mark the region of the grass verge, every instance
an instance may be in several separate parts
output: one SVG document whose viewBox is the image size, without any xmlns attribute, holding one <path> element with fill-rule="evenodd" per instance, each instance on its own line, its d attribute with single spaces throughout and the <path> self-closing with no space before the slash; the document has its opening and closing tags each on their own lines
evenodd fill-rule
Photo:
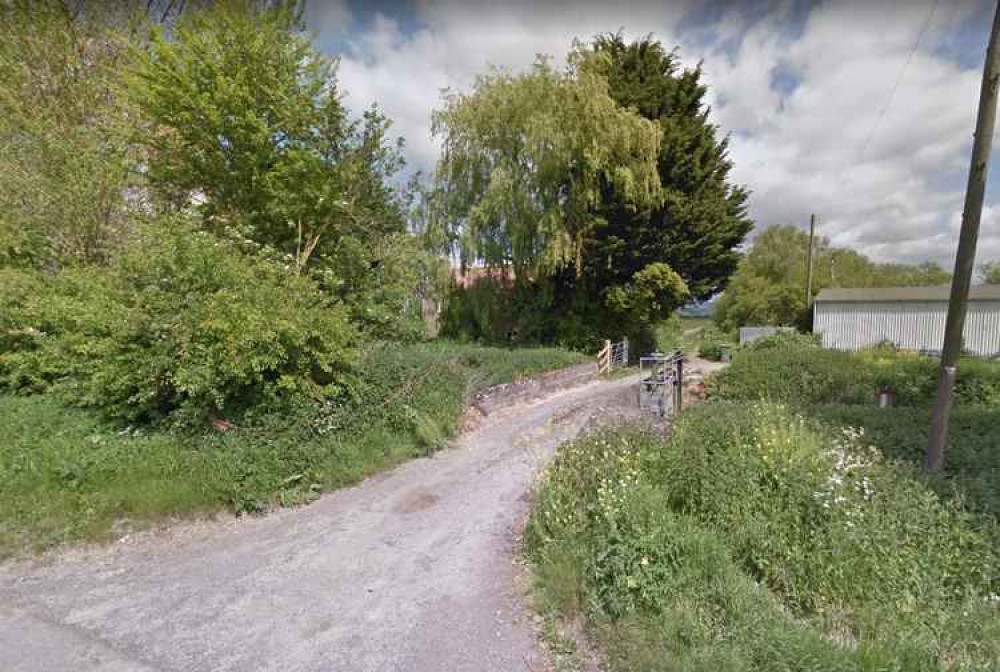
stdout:
<svg viewBox="0 0 1000 672">
<path fill-rule="evenodd" d="M 958 502 L 941 499 L 904 466 L 885 460 L 858 429 L 831 429 L 779 405 L 755 402 L 707 404 L 687 410 L 669 439 L 635 429 L 609 431 L 564 446 L 544 476 L 537 493 L 527 535 L 529 553 L 545 600 L 569 618 L 584 613 L 615 670 L 887 670 L 994 669 L 1000 661 L 1000 571 L 995 522 L 964 510 Z"/>
<path fill-rule="evenodd" d="M 929 396 L 933 389 L 933 364 L 924 358 L 880 350 L 856 354 L 824 351 L 802 336 L 782 335 L 739 350 L 732 365 L 710 382 L 713 401 L 685 410 L 669 438 L 626 427 L 564 445 L 537 488 L 526 543 L 546 610 L 570 619 L 583 615 L 615 670 L 1000 670 L 1000 466 L 1000 366 L 991 362 L 963 362 L 945 472 L 931 477 L 918 470 L 929 424 Z M 899 407 L 875 408 L 873 391 L 881 385 L 895 390 Z"/>
<path fill-rule="evenodd" d="M 0 558 L 47 549 L 66 542 L 99 541 L 170 518 L 210 514 L 225 508 L 243 514 L 309 501 L 321 492 L 352 483 L 376 471 L 439 448 L 453 434 L 468 395 L 478 389 L 588 360 L 573 352 L 546 348 L 513 350 L 443 342 L 405 346 L 377 346 L 367 353 L 363 378 L 352 404 L 258 417 L 250 424 L 227 432 L 185 433 L 108 426 L 91 413 L 63 404 L 55 395 L 0 396 L 0 553 Z"/>
</svg>

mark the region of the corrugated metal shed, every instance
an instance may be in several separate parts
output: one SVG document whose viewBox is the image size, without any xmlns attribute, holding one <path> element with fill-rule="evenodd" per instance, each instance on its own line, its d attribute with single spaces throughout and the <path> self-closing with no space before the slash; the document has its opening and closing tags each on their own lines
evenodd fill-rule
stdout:
<svg viewBox="0 0 1000 672">
<path fill-rule="evenodd" d="M 941 351 L 950 287 L 936 287 L 873 288 L 869 289 L 829 289 L 821 291 L 814 301 L 814 332 L 821 333 L 824 347 L 853 350 L 889 341 L 904 349 L 931 351 Z M 965 349 L 980 356 L 994 356 L 1000 353 L 1000 286 L 987 286 L 971 288 L 964 333 Z"/>
<path fill-rule="evenodd" d="M 951 288 L 948 284 L 939 286 L 872 288 L 838 288 L 821 290 L 814 300 L 816 302 L 879 302 L 888 301 L 892 302 L 901 301 L 949 301 Z M 970 300 L 995 300 L 1000 301 L 1000 285 L 981 285 L 971 287 L 969 296 Z"/>
</svg>

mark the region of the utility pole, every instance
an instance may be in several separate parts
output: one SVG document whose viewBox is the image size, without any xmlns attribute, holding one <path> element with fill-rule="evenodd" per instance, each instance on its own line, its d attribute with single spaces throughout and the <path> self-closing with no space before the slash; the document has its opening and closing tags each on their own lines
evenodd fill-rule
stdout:
<svg viewBox="0 0 1000 672">
<path fill-rule="evenodd" d="M 806 303 L 807 309 L 811 307 L 812 301 L 813 260 L 814 248 L 815 221 L 816 217 L 815 214 L 810 214 L 809 246 L 807 256 L 807 274 L 806 297 Z"/>
<path fill-rule="evenodd" d="M 936 400 L 924 462 L 924 469 L 937 472 L 944 467 L 944 456 L 958 363 L 961 351 L 968 296 L 972 276 L 993 135 L 996 119 L 998 84 L 1000 80 L 1000 56 L 998 46 L 998 33 L 1000 29 L 1000 4 L 995 12 L 984 68 L 971 162 L 946 323 L 940 366 Z"/>
</svg>

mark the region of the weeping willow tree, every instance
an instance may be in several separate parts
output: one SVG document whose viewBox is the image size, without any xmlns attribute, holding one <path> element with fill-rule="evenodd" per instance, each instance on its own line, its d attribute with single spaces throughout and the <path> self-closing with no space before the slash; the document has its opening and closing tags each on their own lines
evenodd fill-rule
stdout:
<svg viewBox="0 0 1000 672">
<path fill-rule="evenodd" d="M 469 93 L 446 93 L 443 108 L 434 115 L 433 132 L 442 139 L 443 151 L 436 173 L 437 223 L 464 266 L 472 263 L 512 270 L 515 278 L 512 288 L 499 282 L 494 293 L 456 291 L 461 302 L 482 302 L 484 295 L 494 297 L 494 306 L 463 306 L 455 334 L 495 340 L 513 332 L 526 340 L 559 342 L 578 347 L 592 346 L 598 338 L 635 333 L 668 316 L 689 294 L 683 278 L 661 259 L 651 259 L 611 282 L 595 282 L 594 265 L 611 257 L 594 253 L 608 224 L 606 203 L 638 215 L 661 207 L 664 196 L 658 163 L 663 135 L 660 124 L 615 101 L 606 76 L 613 64 L 608 54 L 576 44 L 563 70 L 541 56 L 528 71 L 516 74 L 495 67 L 477 79 Z M 479 324 L 474 315 L 503 315 L 500 325 Z"/>
<path fill-rule="evenodd" d="M 556 69 L 547 58 L 539 57 L 531 69 L 518 75 L 496 67 L 476 80 L 470 93 L 446 93 L 443 108 L 434 115 L 432 132 L 443 140 L 443 153 L 437 169 L 437 186 L 444 205 L 441 214 L 450 239 L 464 263 L 476 262 L 513 269 L 517 277 L 540 277 L 570 266 L 580 272 L 585 240 L 603 221 L 595 212 L 610 191 L 635 210 L 656 206 L 661 191 L 656 164 L 660 140 L 659 126 L 617 105 L 611 97 L 597 55 L 576 46 L 565 70 Z"/>
</svg>

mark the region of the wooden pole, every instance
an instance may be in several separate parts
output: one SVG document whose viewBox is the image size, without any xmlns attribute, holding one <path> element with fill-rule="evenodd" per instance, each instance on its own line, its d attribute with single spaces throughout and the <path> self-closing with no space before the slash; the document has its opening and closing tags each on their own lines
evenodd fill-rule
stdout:
<svg viewBox="0 0 1000 672">
<path fill-rule="evenodd" d="M 968 181 L 942 350 L 936 400 L 923 468 L 936 472 L 943 468 L 949 421 L 966 314 L 967 302 L 972 277 L 993 135 L 996 121 L 998 83 L 1000 79 L 1000 58 L 998 52 L 998 33 L 1000 29 L 1000 4 L 995 12 L 983 73 L 978 113 Z"/>
<path fill-rule="evenodd" d="M 813 270 L 814 237 L 815 231 L 815 214 L 810 214 L 809 248 L 807 255 L 807 274 L 806 297 L 806 304 L 807 310 L 812 304 L 812 292 Z"/>
<path fill-rule="evenodd" d="M 674 412 L 675 416 L 679 414 L 682 409 L 683 403 L 683 356 L 681 356 L 676 358 L 675 365 L 675 383 L 674 406 Z"/>
</svg>

